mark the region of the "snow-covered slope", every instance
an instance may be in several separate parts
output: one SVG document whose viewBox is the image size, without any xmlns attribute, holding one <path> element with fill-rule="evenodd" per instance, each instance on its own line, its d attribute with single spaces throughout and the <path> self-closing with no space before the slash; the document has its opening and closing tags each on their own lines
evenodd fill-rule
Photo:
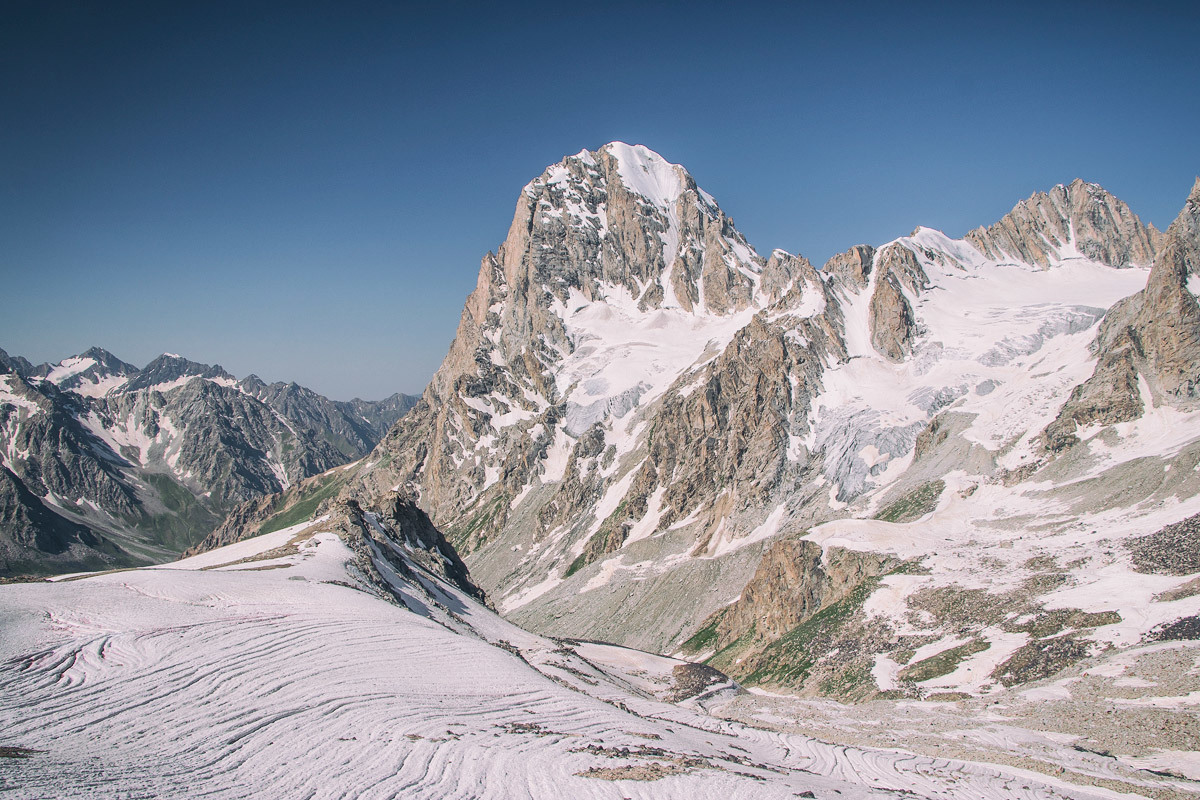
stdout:
<svg viewBox="0 0 1200 800">
<path fill-rule="evenodd" d="M 1015 769 L 828 744 L 802 735 L 773 733 L 707 716 L 702 707 L 731 692 L 730 685 L 682 662 L 602 645 L 556 641 L 526 633 L 499 618 L 462 589 L 413 560 L 414 546 L 378 515 L 366 513 L 367 534 L 358 535 L 329 517 L 165 566 L 48 583 L 0 586 L 0 724 L 4 731 L 0 791 L 7 797 L 164 797 L 647 798 L 929 797 L 1115 797 L 1103 789 L 1088 789 Z"/>
</svg>

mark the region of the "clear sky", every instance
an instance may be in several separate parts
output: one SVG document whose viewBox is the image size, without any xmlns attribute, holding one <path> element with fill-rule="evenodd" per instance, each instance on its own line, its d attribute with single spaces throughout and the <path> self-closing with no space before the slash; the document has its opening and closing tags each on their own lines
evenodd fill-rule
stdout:
<svg viewBox="0 0 1200 800">
<path fill-rule="evenodd" d="M 483 254 L 503 241 L 520 187 L 565 155 L 616 140 L 644 144 L 688 168 L 762 253 L 779 246 L 818 263 L 858 242 L 881 244 L 922 224 L 956 235 L 999 218 L 1023 197 L 1077 177 L 1100 183 L 1161 228 L 1176 215 L 1200 167 L 1200 4 L 1033 3 L 974 4 L 646 3 L 125 2 L 2 0 L 0 15 L 0 347 L 35 361 L 55 361 L 97 344 L 140 366 L 165 350 L 269 380 L 294 380 L 337 399 L 420 391 L 445 354 Z"/>
</svg>

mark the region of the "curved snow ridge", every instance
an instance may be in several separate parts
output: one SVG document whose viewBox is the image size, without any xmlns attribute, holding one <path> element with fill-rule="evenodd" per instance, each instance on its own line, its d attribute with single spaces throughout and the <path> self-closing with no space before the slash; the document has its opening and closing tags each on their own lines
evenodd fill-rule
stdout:
<svg viewBox="0 0 1200 800">
<path fill-rule="evenodd" d="M 663 209 L 671 209 L 684 190 L 684 182 L 681 176 L 686 173 L 682 166 L 668 162 L 659 154 L 642 145 L 629 145 L 623 142 L 615 141 L 604 146 L 602 150 L 608 152 L 616 159 L 620 176 L 626 187 Z"/>
</svg>

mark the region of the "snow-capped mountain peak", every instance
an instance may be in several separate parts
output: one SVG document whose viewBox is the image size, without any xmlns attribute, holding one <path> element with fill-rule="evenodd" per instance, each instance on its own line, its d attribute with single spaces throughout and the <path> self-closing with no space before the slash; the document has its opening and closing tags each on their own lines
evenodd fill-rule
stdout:
<svg viewBox="0 0 1200 800">
<path fill-rule="evenodd" d="M 600 149 L 612 155 L 617 160 L 618 172 L 624 185 L 631 191 L 642 196 L 661 208 L 671 208 L 683 192 L 690 177 L 682 166 L 668 162 L 660 155 L 642 145 L 628 145 L 622 142 L 612 142 Z"/>
</svg>

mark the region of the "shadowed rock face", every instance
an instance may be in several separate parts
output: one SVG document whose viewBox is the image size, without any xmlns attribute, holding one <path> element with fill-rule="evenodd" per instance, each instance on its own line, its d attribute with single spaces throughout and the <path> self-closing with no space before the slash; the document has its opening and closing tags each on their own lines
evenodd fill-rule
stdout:
<svg viewBox="0 0 1200 800">
<path fill-rule="evenodd" d="M 6 468 L 0 467 L 0 527 L 5 533 L 0 539 L 0 575 L 17 575 L 40 572 L 49 564 L 64 572 L 73 568 L 87 569 L 105 565 L 105 556 L 110 557 L 117 551 L 111 543 L 96 535 L 87 527 L 67 519 L 51 510 L 39 497 L 31 492 L 18 477 Z"/>
<path fill-rule="evenodd" d="M 994 225 L 970 231 L 966 238 L 984 254 L 996 260 L 1010 259 L 1046 267 L 1056 260 L 1076 254 L 1114 267 L 1145 266 L 1153 262 L 1162 235 L 1152 226 L 1144 225 L 1128 206 L 1098 186 L 1077 179 L 1068 186 L 1057 186 L 1048 193 L 1037 193 L 1017 204 L 1011 212 Z"/>
</svg>

